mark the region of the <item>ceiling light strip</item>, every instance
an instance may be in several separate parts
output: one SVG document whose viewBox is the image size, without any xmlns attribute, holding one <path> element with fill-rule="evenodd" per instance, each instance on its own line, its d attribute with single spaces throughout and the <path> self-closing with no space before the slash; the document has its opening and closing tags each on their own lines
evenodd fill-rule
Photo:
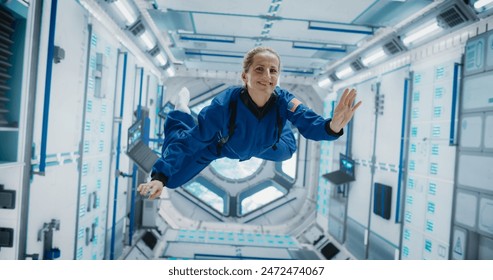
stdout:
<svg viewBox="0 0 493 280">
<path fill-rule="evenodd" d="M 348 51 L 344 48 L 330 47 L 321 47 L 323 46 L 318 47 L 305 45 L 301 45 L 294 43 L 293 42 L 292 48 L 299 49 L 305 49 L 322 51 L 346 53 Z"/>
<path fill-rule="evenodd" d="M 312 75 L 314 74 L 314 70 L 312 69 L 287 69 L 285 68 L 280 70 L 282 70 L 282 72 L 293 73 L 299 74 Z"/>
<path fill-rule="evenodd" d="M 210 42 L 229 43 L 235 43 L 235 38 L 223 38 L 225 39 L 203 37 L 201 36 L 199 37 L 187 35 L 180 35 L 179 38 L 180 40 L 189 41 L 203 41 Z"/>
<path fill-rule="evenodd" d="M 143 55 L 143 51 L 130 39 L 126 33 L 122 31 L 120 27 L 106 14 L 98 4 L 92 1 L 84 0 L 79 0 L 79 3 L 97 20 L 112 34 L 116 35 L 115 36 L 125 48 L 136 57 L 138 63 L 148 68 L 150 72 L 154 74 L 157 77 L 161 79 L 162 73 L 154 63 L 151 59 Z"/>
<path fill-rule="evenodd" d="M 349 25 L 353 28 L 346 28 L 339 24 L 330 24 L 311 21 L 309 21 L 308 28 L 310 30 L 317 30 L 334 32 L 349 33 L 359 34 L 372 35 L 374 34 L 373 29 L 371 28 L 359 26 L 353 26 Z"/>
<path fill-rule="evenodd" d="M 209 56 L 222 57 L 239 58 L 243 58 L 243 56 L 241 55 L 237 55 L 221 54 L 211 53 L 199 52 L 189 51 L 185 51 L 185 54 L 188 55 L 192 55 Z"/>
</svg>

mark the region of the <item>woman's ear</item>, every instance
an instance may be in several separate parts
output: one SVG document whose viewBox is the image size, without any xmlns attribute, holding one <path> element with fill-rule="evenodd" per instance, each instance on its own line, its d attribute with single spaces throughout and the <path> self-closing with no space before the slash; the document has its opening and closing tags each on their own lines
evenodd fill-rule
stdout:
<svg viewBox="0 0 493 280">
<path fill-rule="evenodd" d="M 246 86 L 247 83 L 247 76 L 246 72 L 242 72 L 242 75 L 241 76 L 243 81 Z"/>
</svg>

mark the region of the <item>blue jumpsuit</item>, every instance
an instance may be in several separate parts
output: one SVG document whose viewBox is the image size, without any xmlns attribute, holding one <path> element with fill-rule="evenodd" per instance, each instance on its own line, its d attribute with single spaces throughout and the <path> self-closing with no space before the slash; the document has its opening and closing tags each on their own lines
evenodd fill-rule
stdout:
<svg viewBox="0 0 493 280">
<path fill-rule="evenodd" d="M 229 88 L 217 95 L 209 106 L 201 110 L 197 124 L 191 115 L 180 111 L 173 111 L 168 114 L 165 124 L 165 135 L 161 156 L 154 165 L 151 174 L 152 180 L 159 180 L 169 188 L 176 188 L 187 182 L 208 166 L 211 161 L 223 157 L 244 161 L 254 157 L 274 161 L 282 161 L 290 158 L 296 150 L 296 141 L 287 119 L 293 124 L 305 138 L 315 140 L 335 140 L 343 134 L 342 130 L 338 133 L 333 132 L 329 127 L 330 119 L 325 119 L 301 103 L 292 113 L 294 95 L 278 86 L 264 108 L 256 107 L 243 86 L 237 86 Z M 236 116 L 234 132 L 218 154 L 218 141 L 228 134 L 231 111 L 229 107 L 232 99 L 236 100 Z M 279 126 L 283 128 L 279 138 Z M 255 111 L 265 109 L 260 113 Z"/>
</svg>

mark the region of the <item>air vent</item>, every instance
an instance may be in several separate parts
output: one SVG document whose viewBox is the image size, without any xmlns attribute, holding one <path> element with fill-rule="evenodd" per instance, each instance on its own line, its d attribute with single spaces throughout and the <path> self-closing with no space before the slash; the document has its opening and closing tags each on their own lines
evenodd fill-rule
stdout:
<svg viewBox="0 0 493 280">
<path fill-rule="evenodd" d="M 438 25 L 445 29 L 454 27 L 466 22 L 470 20 L 470 19 L 457 5 L 453 5 L 442 12 L 437 16 L 437 19 Z"/>
<path fill-rule="evenodd" d="M 1 33 L 0 41 L 0 127 L 13 126 L 10 119 L 11 103 L 11 86 L 12 78 L 11 74 L 13 49 L 14 41 L 12 40 L 15 29 L 14 23 L 15 19 L 11 13 L 0 6 L 0 14 L 2 19 L 0 22 L 0 35 Z"/>
<path fill-rule="evenodd" d="M 358 59 L 350 63 L 351 68 L 355 71 L 359 71 L 365 68 L 365 67 L 361 61 L 362 60 Z"/>
<path fill-rule="evenodd" d="M 390 41 L 384 44 L 383 47 L 384 50 L 386 54 L 391 55 L 398 53 L 405 50 L 405 48 L 403 44 L 397 39 L 395 38 Z"/>
<path fill-rule="evenodd" d="M 160 49 L 158 45 L 156 45 L 153 49 L 149 50 L 149 54 L 152 56 L 156 56 L 160 51 Z"/>
<path fill-rule="evenodd" d="M 139 36 L 145 32 L 145 27 L 141 20 L 138 20 L 135 24 L 130 27 L 129 26 L 129 31 L 135 36 Z"/>
<path fill-rule="evenodd" d="M 335 75 L 337 74 L 333 73 L 329 75 L 329 79 L 333 82 L 335 82 L 339 80 L 339 78 Z"/>
</svg>

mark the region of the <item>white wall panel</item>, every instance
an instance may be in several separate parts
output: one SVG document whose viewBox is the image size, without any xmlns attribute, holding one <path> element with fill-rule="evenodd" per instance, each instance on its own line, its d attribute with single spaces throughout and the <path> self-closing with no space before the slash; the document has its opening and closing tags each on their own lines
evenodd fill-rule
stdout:
<svg viewBox="0 0 493 280">
<path fill-rule="evenodd" d="M 45 176 L 35 175 L 31 180 L 26 251 L 30 254 L 38 253 L 43 258 L 43 243 L 37 241 L 38 231 L 42 229 L 44 223 L 49 223 L 53 219 L 60 220 L 60 231 L 55 231 L 53 239 L 53 245 L 61 250 L 61 259 L 74 259 L 74 253 L 75 225 L 78 213 L 77 201 L 79 172 L 76 160 L 79 153 L 79 146 L 82 133 L 82 117 L 85 82 L 88 31 L 85 10 L 74 1 L 58 1 L 55 36 L 55 45 L 59 46 L 65 50 L 65 58 L 59 63 L 53 65 L 53 74 L 51 78 L 51 92 L 47 144 L 47 164 Z M 34 131 L 33 140 L 35 148 L 34 152 L 35 164 L 39 159 L 39 151 L 41 135 L 41 122 L 43 114 L 43 107 L 44 93 L 48 29 L 49 25 L 50 1 L 44 1 L 40 48 L 40 54 L 37 91 L 36 100 Z M 38 165 L 34 165 L 35 172 Z"/>
<path fill-rule="evenodd" d="M 491 196 L 482 196 L 479 203 L 478 224 L 479 230 L 483 232 L 488 235 L 493 235 L 493 197 Z"/>
<path fill-rule="evenodd" d="M 460 61 L 460 49 L 452 49 L 441 54 L 412 65 L 414 73 L 413 90 L 411 97 L 411 108 L 410 135 L 408 165 L 403 222 L 405 228 L 411 229 L 415 240 L 421 240 L 421 245 L 415 244 L 408 247 L 405 232 L 402 239 L 403 245 L 401 253 L 402 259 L 447 259 L 448 255 L 452 212 L 453 188 L 456 146 L 449 146 L 453 100 L 454 65 Z M 415 237 L 421 235 L 420 239 Z"/>
<path fill-rule="evenodd" d="M 493 158 L 482 155 L 474 155 L 460 154 L 458 161 L 459 168 L 457 178 L 458 184 L 479 189 L 486 191 L 493 191 Z"/>
<path fill-rule="evenodd" d="M 486 69 L 493 69 L 493 34 L 490 34 L 487 38 L 486 58 L 486 62 L 485 65 Z"/>
<path fill-rule="evenodd" d="M 372 155 L 373 140 L 373 136 L 375 132 L 374 124 L 375 120 L 375 116 L 374 112 L 375 108 L 375 93 L 371 86 L 377 81 L 373 79 L 358 85 L 356 88 L 358 92 L 356 100 L 362 100 L 362 104 L 358 109 L 353 118 L 353 129 L 352 152 L 354 159 L 365 160 L 370 160 Z M 358 175 L 356 172 L 356 179 L 358 179 Z"/>
<path fill-rule="evenodd" d="M 478 197 L 477 193 L 473 192 L 465 191 L 461 190 L 457 192 L 456 203 L 456 209 L 455 222 L 467 227 L 474 228 L 476 227 L 478 203 Z"/>
<path fill-rule="evenodd" d="M 484 129 L 484 148 L 489 150 L 492 149 L 493 149 L 493 114 L 486 114 L 484 124 L 485 122 Z"/>
<path fill-rule="evenodd" d="M 77 189 L 78 191 L 77 179 L 79 175 L 78 169 L 76 164 L 67 164 L 47 168 L 49 173 L 57 176 L 34 176 L 30 188 L 30 199 L 26 251 L 29 254 L 38 254 L 41 259 L 43 256 L 43 240 L 37 241 L 39 231 L 43 228 L 44 223 L 50 223 L 52 219 L 60 220 L 60 230 L 53 233 L 53 246 L 60 249 L 60 259 L 65 260 L 69 260 L 74 258 L 74 251 L 76 231 L 75 230 L 75 219 L 80 213 L 77 207 Z"/>
<path fill-rule="evenodd" d="M 368 226 L 368 218 L 370 206 L 371 186 L 371 175 L 370 168 L 359 165 L 356 165 L 355 172 L 357 180 L 351 183 L 349 191 L 348 204 L 347 215 L 359 223 L 363 225 Z"/>
<path fill-rule="evenodd" d="M 397 247 L 399 243 L 400 231 L 400 224 L 395 223 L 395 219 L 397 203 L 398 185 L 398 169 L 400 157 L 401 139 L 402 130 L 404 130 L 402 121 L 404 97 L 404 91 L 405 79 L 409 77 L 409 68 L 405 67 L 398 70 L 382 75 L 380 90 L 380 95 L 383 95 L 384 103 L 383 115 L 378 115 L 378 125 L 376 133 L 376 137 L 375 156 L 377 165 L 374 176 L 374 183 L 380 183 L 392 187 L 391 210 L 391 216 L 389 220 L 384 219 L 372 213 L 370 225 L 371 231 L 375 233 L 392 244 Z"/>
<path fill-rule="evenodd" d="M 377 80 L 373 79 L 356 86 L 358 92 L 357 99 L 363 102 L 353 118 L 352 152 L 352 156 L 357 162 L 355 169 L 355 175 L 356 181 L 351 183 L 349 190 L 347 216 L 366 227 L 368 226 L 368 216 L 370 215 L 371 177 L 370 166 L 374 140 L 375 129 L 374 125 L 375 121 L 375 90 L 374 85 Z"/>
<path fill-rule="evenodd" d="M 403 230 L 403 234 L 401 254 L 401 259 L 406 260 L 411 260 L 422 259 L 422 252 L 421 248 L 423 243 L 423 235 L 417 230 L 413 228 L 408 226 L 404 226 Z"/>
<path fill-rule="evenodd" d="M 490 88 L 493 88 L 493 72 L 486 72 L 469 78 L 464 80 L 463 87 L 463 91 L 462 108 L 466 110 L 488 108 L 493 108 L 493 93 Z"/>
<path fill-rule="evenodd" d="M 462 119 L 460 127 L 461 139 L 460 146 L 463 148 L 469 148 L 475 150 L 479 150 L 481 147 L 481 137 L 476 137 L 482 134 L 483 126 L 483 120 L 480 114 L 476 115 L 470 115 Z"/>
<path fill-rule="evenodd" d="M 115 183 L 109 181 L 112 172 L 110 168 L 111 156 L 111 139 L 112 135 L 115 89 L 116 69 L 118 50 L 118 44 L 102 27 L 95 23 L 92 27 L 92 31 L 90 41 L 88 81 L 84 110 L 84 118 L 85 128 L 83 139 L 82 157 L 82 168 L 80 184 L 79 209 L 86 209 L 79 216 L 77 224 L 77 240 L 76 259 L 104 259 L 107 219 L 107 211 L 109 186 Z"/>
</svg>

